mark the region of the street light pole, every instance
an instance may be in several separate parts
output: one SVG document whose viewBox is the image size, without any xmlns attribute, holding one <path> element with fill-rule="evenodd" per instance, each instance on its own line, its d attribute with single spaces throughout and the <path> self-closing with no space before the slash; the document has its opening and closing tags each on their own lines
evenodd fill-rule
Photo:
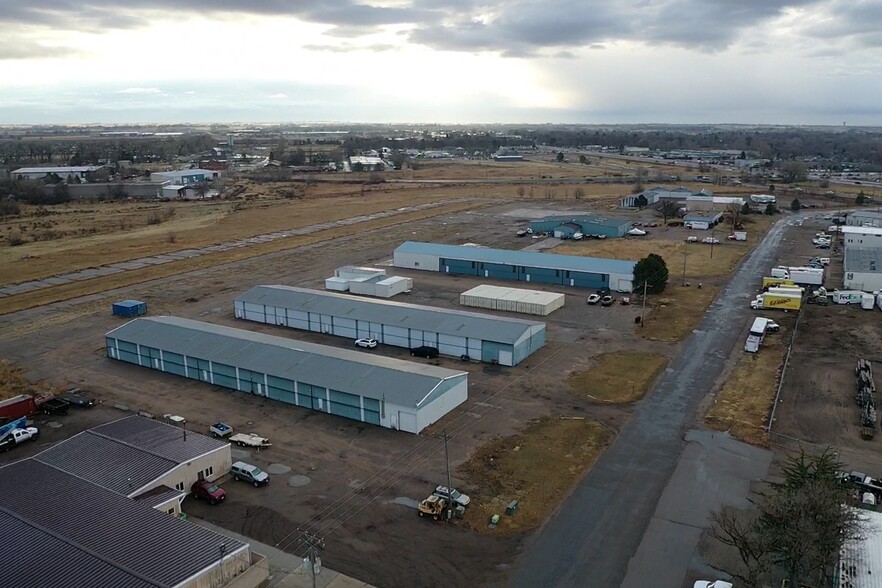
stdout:
<svg viewBox="0 0 882 588">
<path fill-rule="evenodd" d="M 710 254 L 710 258 L 713 259 L 713 251 L 715 239 L 715 229 L 712 229 L 710 246 L 711 244 Z"/>
</svg>

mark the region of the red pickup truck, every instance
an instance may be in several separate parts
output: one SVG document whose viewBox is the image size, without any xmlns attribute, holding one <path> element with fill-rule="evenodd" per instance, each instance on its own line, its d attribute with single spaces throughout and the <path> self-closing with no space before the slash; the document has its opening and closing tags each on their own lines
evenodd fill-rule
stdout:
<svg viewBox="0 0 882 588">
<path fill-rule="evenodd" d="M 226 497 L 225 491 L 212 482 L 205 480 L 198 480 L 191 486 L 191 492 L 195 499 L 204 499 L 213 505 L 224 501 Z"/>
</svg>

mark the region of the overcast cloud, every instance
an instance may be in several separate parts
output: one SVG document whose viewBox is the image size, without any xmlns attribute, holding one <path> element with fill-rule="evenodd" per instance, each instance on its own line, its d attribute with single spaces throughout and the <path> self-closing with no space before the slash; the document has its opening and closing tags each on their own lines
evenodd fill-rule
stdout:
<svg viewBox="0 0 882 588">
<path fill-rule="evenodd" d="M 882 124 L 882 110 L 866 98 L 882 92 L 882 0 L 527 0 L 337 0 L 328 3 L 311 0 L 143 0 L 137 4 L 108 0 L 91 0 L 86 4 L 65 0 L 0 0 L 0 76 L 11 86 L 0 106 L 0 122 L 39 122 L 39 116 L 93 116 L 126 111 L 134 98 L 149 111 L 173 117 L 201 116 L 227 120 L 221 109 L 234 103 L 234 93 L 253 80 L 267 85 L 248 95 L 249 104 L 236 104 L 235 112 L 286 120 L 326 119 L 336 103 L 342 110 L 331 119 L 484 121 L 486 116 L 520 117 L 520 121 L 620 122 L 793 122 L 804 115 L 806 123 L 832 122 L 850 114 L 867 124 Z M 32 93 L 54 82 L 68 94 L 45 111 L 28 112 Z M 185 78 L 190 94 L 165 90 Z M 477 108 L 475 100 L 488 100 L 496 106 Z M 212 103 L 208 90 L 225 94 Z M 358 96 L 352 104 L 338 98 Z"/>
</svg>

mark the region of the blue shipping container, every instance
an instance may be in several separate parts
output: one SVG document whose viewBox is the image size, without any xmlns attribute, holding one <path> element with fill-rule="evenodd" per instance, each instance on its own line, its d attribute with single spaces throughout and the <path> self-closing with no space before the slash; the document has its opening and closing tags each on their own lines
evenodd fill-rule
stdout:
<svg viewBox="0 0 882 588">
<path fill-rule="evenodd" d="M 147 306 L 145 302 L 134 300 L 126 300 L 118 302 L 112 304 L 112 313 L 117 316 L 132 318 L 147 314 Z"/>
</svg>

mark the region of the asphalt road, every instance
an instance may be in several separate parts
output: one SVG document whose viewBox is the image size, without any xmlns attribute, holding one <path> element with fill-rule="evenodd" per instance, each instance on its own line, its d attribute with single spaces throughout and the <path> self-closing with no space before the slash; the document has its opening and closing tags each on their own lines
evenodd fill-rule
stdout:
<svg viewBox="0 0 882 588">
<path fill-rule="evenodd" d="M 682 351 L 661 377 L 655 388 L 640 404 L 633 419 L 622 429 L 614 443 L 602 456 L 555 515 L 525 549 L 510 575 L 510 585 L 517 588 L 562 587 L 608 588 L 622 586 L 631 560 L 640 545 L 659 502 L 684 452 L 686 431 L 693 423 L 697 406 L 713 387 L 735 345 L 739 343 L 744 324 L 752 314 L 747 303 L 755 294 L 757 281 L 772 264 L 786 228 L 796 216 L 778 222 L 734 274 L 691 336 L 685 341 Z M 694 537 L 684 535 L 683 540 L 694 547 Z M 668 584 L 652 583 L 660 588 L 667 588 Z"/>
</svg>

